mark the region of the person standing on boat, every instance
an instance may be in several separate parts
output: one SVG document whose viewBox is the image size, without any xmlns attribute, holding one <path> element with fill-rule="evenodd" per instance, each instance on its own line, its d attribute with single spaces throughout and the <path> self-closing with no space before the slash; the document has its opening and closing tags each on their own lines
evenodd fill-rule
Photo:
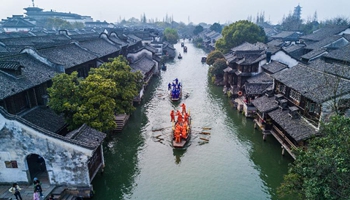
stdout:
<svg viewBox="0 0 350 200">
<path fill-rule="evenodd" d="M 175 114 L 174 110 L 171 110 L 170 114 L 171 118 L 171 122 L 175 122 Z"/>
<path fill-rule="evenodd" d="M 178 79 L 176 77 L 175 82 L 176 86 L 178 83 Z"/>
<path fill-rule="evenodd" d="M 188 119 L 189 117 L 187 113 L 185 111 L 184 116 L 184 122 L 187 123 L 188 123 Z"/>
<path fill-rule="evenodd" d="M 180 123 L 183 121 L 183 118 L 181 113 L 178 109 L 177 114 L 177 122 Z"/>
<path fill-rule="evenodd" d="M 171 88 L 171 84 L 169 82 L 168 84 L 168 90 L 172 89 Z"/>
<path fill-rule="evenodd" d="M 185 124 L 182 128 L 182 133 L 181 137 L 185 139 L 187 139 L 187 131 L 185 127 Z"/>
<path fill-rule="evenodd" d="M 186 106 L 183 102 L 181 105 L 182 109 L 182 113 L 185 114 L 186 114 Z"/>
<path fill-rule="evenodd" d="M 180 140 L 181 134 L 180 127 L 178 126 L 176 126 L 175 131 L 175 135 L 174 133 L 175 137 L 175 141 L 178 143 L 179 143 L 181 139 Z"/>
</svg>

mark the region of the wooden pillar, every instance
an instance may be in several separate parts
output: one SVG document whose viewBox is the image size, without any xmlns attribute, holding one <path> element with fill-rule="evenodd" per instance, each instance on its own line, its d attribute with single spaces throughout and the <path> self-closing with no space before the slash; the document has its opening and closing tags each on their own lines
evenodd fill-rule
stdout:
<svg viewBox="0 0 350 200">
<path fill-rule="evenodd" d="M 285 152 L 285 150 L 283 146 L 281 146 L 282 150 L 282 156 L 284 156 Z"/>
<path fill-rule="evenodd" d="M 267 134 L 263 132 L 263 141 L 266 141 Z"/>
</svg>

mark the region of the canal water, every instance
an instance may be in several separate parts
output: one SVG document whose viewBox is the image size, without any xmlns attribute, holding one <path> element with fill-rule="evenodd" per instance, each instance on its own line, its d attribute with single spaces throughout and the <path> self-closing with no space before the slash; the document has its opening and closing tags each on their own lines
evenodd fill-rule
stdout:
<svg viewBox="0 0 350 200">
<path fill-rule="evenodd" d="M 208 77 L 208 66 L 201 63 L 201 57 L 207 55 L 204 51 L 197 48 L 191 43 L 186 40 L 185 44 L 188 48 L 188 52 L 184 53 L 179 43 L 175 45 L 177 52 L 182 54 L 182 60 L 175 58 L 173 62 L 167 64 L 167 70 L 163 72 L 148 85 L 145 97 L 142 103 L 131 116 L 123 131 L 108 138 L 104 146 L 104 153 L 106 165 L 104 174 L 98 174 L 93 182 L 95 193 L 94 199 L 101 200 L 136 199 L 162 200 L 167 199 L 199 199 L 203 200 L 222 199 L 252 200 L 259 199 L 277 199 L 276 189 L 281 183 L 283 175 L 287 173 L 287 166 L 292 160 L 290 156 L 281 156 L 281 148 L 277 141 L 270 135 L 264 143 L 260 130 L 254 130 L 252 119 L 247 119 L 235 109 L 231 108 L 227 98 L 222 94 L 222 87 L 212 86 Z M 168 83 L 177 78 L 183 83 L 183 94 L 188 94 L 188 98 L 183 98 L 181 102 L 185 103 L 192 117 L 192 138 L 186 149 L 181 150 L 172 148 L 171 143 L 170 113 L 171 109 L 180 109 L 180 103 L 174 103 L 169 100 L 166 92 Z M 206 130 L 210 135 L 201 134 L 203 129 L 210 128 L 212 130 Z"/>
</svg>

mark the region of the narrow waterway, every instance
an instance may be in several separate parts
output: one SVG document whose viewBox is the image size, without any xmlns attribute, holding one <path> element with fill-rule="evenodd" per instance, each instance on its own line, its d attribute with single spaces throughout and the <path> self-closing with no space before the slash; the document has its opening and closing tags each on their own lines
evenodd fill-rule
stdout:
<svg viewBox="0 0 350 200">
<path fill-rule="evenodd" d="M 260 130 L 254 130 L 252 120 L 244 117 L 229 105 L 228 100 L 222 93 L 222 87 L 213 86 L 209 81 L 208 75 L 208 66 L 201 63 L 201 57 L 206 55 L 204 51 L 194 47 L 192 43 L 186 41 L 185 44 L 188 48 L 188 52 L 184 53 L 179 43 L 174 46 L 184 57 L 180 60 L 176 58 L 173 62 L 167 64 L 167 71 L 161 73 L 160 77 L 154 78 L 148 86 L 143 102 L 137 109 L 122 132 L 109 138 L 104 147 L 104 153 L 106 164 L 104 173 L 97 175 L 93 183 L 94 189 L 96 193 L 94 199 L 101 200 L 134 199 L 150 199 L 154 200 L 175 199 L 240 199 L 278 199 L 276 195 L 276 189 L 280 184 L 291 160 L 289 156 L 282 157 L 280 144 L 270 135 L 264 143 Z M 180 109 L 180 105 L 172 103 L 166 95 L 167 84 L 177 78 L 183 83 L 183 93 L 188 93 L 189 97 L 182 100 L 190 111 L 192 118 L 192 138 L 187 148 L 183 150 L 173 149 L 171 145 L 170 109 Z M 203 127 L 211 127 L 210 135 L 200 134 Z M 209 140 L 207 143 L 203 138 Z"/>
</svg>

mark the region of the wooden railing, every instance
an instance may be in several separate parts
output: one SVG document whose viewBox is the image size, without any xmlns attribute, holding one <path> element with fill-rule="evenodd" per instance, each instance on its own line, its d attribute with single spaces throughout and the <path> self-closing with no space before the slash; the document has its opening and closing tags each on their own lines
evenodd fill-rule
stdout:
<svg viewBox="0 0 350 200">
<path fill-rule="evenodd" d="M 284 141 L 286 141 L 291 149 L 296 149 L 297 147 L 290 141 L 288 137 L 284 136 L 286 135 L 274 125 L 273 124 L 273 129 L 278 133 L 280 137 L 282 137 Z"/>
</svg>

